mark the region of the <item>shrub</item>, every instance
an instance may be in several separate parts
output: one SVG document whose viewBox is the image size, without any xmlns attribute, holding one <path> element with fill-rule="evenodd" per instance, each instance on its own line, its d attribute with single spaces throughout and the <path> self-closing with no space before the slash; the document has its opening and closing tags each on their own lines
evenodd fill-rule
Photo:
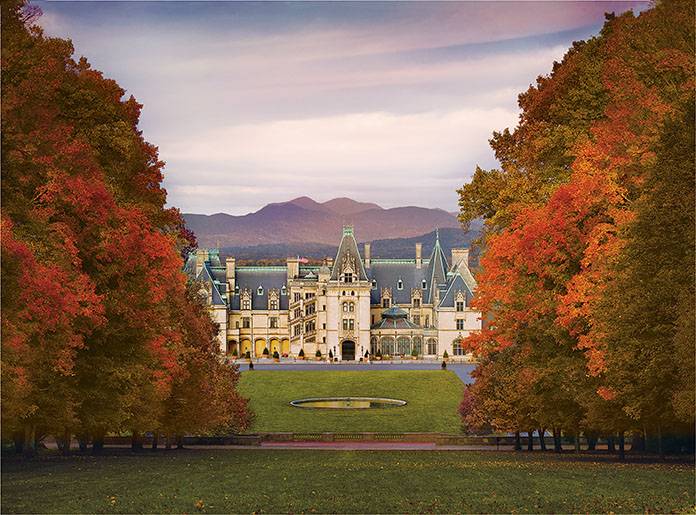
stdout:
<svg viewBox="0 0 696 515">
<path fill-rule="evenodd" d="M 280 357 L 280 356 L 277 350 L 276 349 L 273 353 L 273 358 L 275 359 L 279 359 Z"/>
<path fill-rule="evenodd" d="M 318 348 L 315 354 L 315 357 L 320 358 L 321 358 L 322 355 L 320 350 Z"/>
<path fill-rule="evenodd" d="M 377 357 L 381 358 L 382 356 L 381 350 L 377 350 L 376 354 L 376 358 Z"/>
<path fill-rule="evenodd" d="M 239 356 L 238 355 L 238 352 L 236 348 L 233 348 L 232 352 L 232 356 L 235 357 Z"/>
<path fill-rule="evenodd" d="M 411 356 L 413 357 L 417 357 L 418 356 L 418 352 L 417 349 L 413 349 L 411 352 Z"/>
<path fill-rule="evenodd" d="M 246 359 L 251 359 L 251 355 L 250 351 L 246 351 L 245 356 Z"/>
<path fill-rule="evenodd" d="M 268 356 L 269 354 L 269 349 L 266 347 L 265 347 L 262 353 L 264 356 Z"/>
<path fill-rule="evenodd" d="M 298 356 L 300 357 L 304 357 L 305 355 L 304 351 L 302 348 L 299 352 Z"/>
<path fill-rule="evenodd" d="M 329 354 L 330 355 L 328 355 L 330 359 L 334 359 L 332 358 L 334 357 L 332 352 L 330 349 Z"/>
<path fill-rule="evenodd" d="M 446 359 L 449 357 L 449 356 L 446 350 L 445 350 L 443 354 L 443 358 Z"/>
</svg>

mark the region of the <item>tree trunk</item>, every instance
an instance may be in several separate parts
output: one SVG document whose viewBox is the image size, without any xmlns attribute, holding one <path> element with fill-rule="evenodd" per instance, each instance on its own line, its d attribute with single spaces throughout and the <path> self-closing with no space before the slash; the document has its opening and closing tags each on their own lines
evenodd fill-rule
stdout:
<svg viewBox="0 0 696 515">
<path fill-rule="evenodd" d="M 516 451 L 520 451 L 522 447 L 521 444 L 520 432 L 516 430 L 515 435 L 515 443 L 514 450 Z"/>
<path fill-rule="evenodd" d="M 172 446 L 173 435 L 170 433 L 168 433 L 164 436 L 166 436 L 166 440 L 165 447 L 166 450 L 171 450 Z"/>
<path fill-rule="evenodd" d="M 658 440 L 658 453 L 660 457 L 660 458 L 664 459 L 664 452 L 663 445 L 662 430 L 661 425 L 662 424 L 658 423 L 657 428 L 658 436 L 657 434 Z"/>
<path fill-rule="evenodd" d="M 71 446 L 72 435 L 69 429 L 65 428 L 62 439 L 62 446 L 61 450 L 63 455 L 66 456 L 70 454 Z"/>
<path fill-rule="evenodd" d="M 82 453 L 86 452 L 88 447 L 88 436 L 84 434 L 81 434 L 77 436 L 78 439 L 79 449 Z"/>
<path fill-rule="evenodd" d="M 588 447 L 588 451 L 595 451 L 596 449 L 597 440 L 597 436 L 594 434 L 588 434 L 586 435 Z"/>
<path fill-rule="evenodd" d="M 104 446 L 104 435 L 100 433 L 94 436 L 92 442 L 92 453 L 95 454 L 101 454 L 103 450 Z"/>
<path fill-rule="evenodd" d="M 620 431 L 618 436 L 619 448 L 619 460 L 624 461 L 625 459 L 625 441 L 624 430 Z"/>
<path fill-rule="evenodd" d="M 580 453 L 581 449 L 580 442 L 580 432 L 578 431 L 577 430 L 574 436 L 574 441 L 575 453 Z"/>
<path fill-rule="evenodd" d="M 561 438 L 561 432 L 560 428 L 558 428 L 554 427 L 553 429 L 554 451 L 554 452 L 559 453 L 563 452 L 562 451 Z"/>
<path fill-rule="evenodd" d="M 13 436 L 15 451 L 18 454 L 22 454 L 24 449 L 24 436 L 23 431 L 18 431 L 13 434 Z"/>
<path fill-rule="evenodd" d="M 177 450 L 178 449 L 183 449 L 184 447 L 184 440 L 183 435 L 176 435 Z"/>
<path fill-rule="evenodd" d="M 614 454 L 616 452 L 615 447 L 615 442 L 613 436 L 609 436 L 608 438 L 607 436 L 607 449 L 610 454 Z"/>
<path fill-rule="evenodd" d="M 36 453 L 36 449 L 36 438 L 35 440 L 36 432 L 36 427 L 32 424 L 26 424 L 24 431 L 24 443 L 23 450 L 25 455 L 30 456 Z"/>
<path fill-rule="evenodd" d="M 531 452 L 532 451 L 534 450 L 534 446 L 533 437 L 534 430 L 528 430 L 528 439 L 527 450 Z"/>
<path fill-rule="evenodd" d="M 540 428 L 536 431 L 538 431 L 540 447 L 541 451 L 546 451 L 545 434 L 545 428 Z"/>
<path fill-rule="evenodd" d="M 153 450 L 157 450 L 159 441 L 159 434 L 156 430 L 154 433 L 153 431 L 152 448 Z"/>
<path fill-rule="evenodd" d="M 643 431 L 635 431 L 631 433 L 631 452 L 645 452 L 646 448 L 646 441 L 645 436 Z"/>
<path fill-rule="evenodd" d="M 143 445 L 142 436 L 139 431 L 135 430 L 132 431 L 131 446 L 131 450 L 136 452 L 138 451 L 142 451 L 143 449 Z"/>
</svg>

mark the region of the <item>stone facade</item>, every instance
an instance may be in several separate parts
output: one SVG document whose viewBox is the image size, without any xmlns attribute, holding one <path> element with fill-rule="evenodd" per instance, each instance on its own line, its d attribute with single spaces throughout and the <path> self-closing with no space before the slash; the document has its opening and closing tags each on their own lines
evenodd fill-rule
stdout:
<svg viewBox="0 0 696 515">
<path fill-rule="evenodd" d="M 297 357 L 302 349 L 306 358 L 314 358 L 318 351 L 324 359 L 330 355 L 341 360 L 358 360 L 368 354 L 386 356 L 417 356 L 439 360 L 446 351 L 449 357 L 466 359 L 458 341 L 481 328 L 481 314 L 469 306 L 477 284 L 468 267 L 468 249 L 453 249 L 451 263 L 447 261 L 438 238 L 429 259 L 422 259 L 420 243 L 416 245 L 415 259 L 371 259 L 369 243 L 365 243 L 362 256 L 351 227 L 346 225 L 335 259 L 328 259 L 320 266 L 306 266 L 297 258 L 288 258 L 285 266 L 237 266 L 235 257 L 227 257 L 223 264 L 217 249 L 200 249 L 186 262 L 185 271 L 198 282 L 210 308 L 211 315 L 220 326 L 219 339 L 221 348 L 225 353 L 262 357 L 266 348 L 270 357 L 277 351 L 279 355 Z"/>
</svg>

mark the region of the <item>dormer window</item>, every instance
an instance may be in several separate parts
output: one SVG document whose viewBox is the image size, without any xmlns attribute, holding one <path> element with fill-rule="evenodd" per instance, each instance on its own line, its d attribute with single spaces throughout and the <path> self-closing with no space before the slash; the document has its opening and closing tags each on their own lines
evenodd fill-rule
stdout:
<svg viewBox="0 0 696 515">
<path fill-rule="evenodd" d="M 240 291 L 239 286 L 237 285 L 235 285 L 234 292 L 235 295 L 238 295 Z"/>
<path fill-rule="evenodd" d="M 259 286 L 257 290 L 257 295 L 262 296 L 264 294 L 264 290 L 262 286 Z"/>
<path fill-rule="evenodd" d="M 287 289 L 285 285 L 283 285 L 281 289 L 281 295 L 287 295 Z"/>
<path fill-rule="evenodd" d="M 400 278 L 397 283 L 397 289 L 399 290 L 403 290 L 403 282 Z"/>
<path fill-rule="evenodd" d="M 377 283 L 376 279 L 373 279 L 371 285 L 372 283 L 372 289 L 377 289 Z"/>
<path fill-rule="evenodd" d="M 242 301 L 242 309 L 245 310 L 249 310 L 251 306 L 251 304 L 249 300 L 246 299 Z"/>
<path fill-rule="evenodd" d="M 343 282 L 348 283 L 352 283 L 353 281 L 353 275 L 351 272 L 347 272 L 343 274 Z"/>
<path fill-rule="evenodd" d="M 421 284 L 423 290 L 427 289 L 427 284 L 426 280 L 422 280 L 422 286 Z"/>
</svg>

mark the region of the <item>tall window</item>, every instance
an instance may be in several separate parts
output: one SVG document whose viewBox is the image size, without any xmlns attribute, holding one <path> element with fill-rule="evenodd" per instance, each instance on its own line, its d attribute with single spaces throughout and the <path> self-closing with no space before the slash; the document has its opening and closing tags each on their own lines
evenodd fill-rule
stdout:
<svg viewBox="0 0 696 515">
<path fill-rule="evenodd" d="M 397 283 L 397 289 L 399 290 L 403 290 L 403 282 L 400 278 Z"/>
<path fill-rule="evenodd" d="M 243 310 L 247 310 L 251 309 L 251 304 L 250 300 L 246 299 L 242 301 L 242 308 Z"/>
<path fill-rule="evenodd" d="M 390 299 L 388 298 L 384 298 L 382 301 L 382 307 L 385 308 L 389 308 L 390 306 Z"/>
<path fill-rule="evenodd" d="M 343 330 L 353 330 L 355 321 L 352 319 L 343 319 L 343 323 L 342 324 Z"/>
<path fill-rule="evenodd" d="M 462 345 L 462 340 L 458 338 L 453 341 L 453 355 L 458 356 L 463 356 L 465 353 L 464 349 Z"/>
<path fill-rule="evenodd" d="M 294 301 L 297 302 L 301 300 L 301 293 L 297 292 L 295 292 L 294 295 Z"/>
<path fill-rule="evenodd" d="M 343 276 L 343 279 L 345 283 L 352 283 L 353 281 L 353 273 L 349 272 L 345 272 Z"/>
<path fill-rule="evenodd" d="M 276 317 L 270 317 L 269 320 L 269 327 L 272 328 L 278 328 L 278 318 Z"/>
<path fill-rule="evenodd" d="M 296 324 L 293 328 L 293 336 L 299 336 L 301 332 L 301 324 Z"/>
<path fill-rule="evenodd" d="M 270 309 L 273 310 L 277 310 L 279 309 L 278 304 L 278 300 L 276 299 L 271 299 L 269 305 L 270 303 Z"/>
<path fill-rule="evenodd" d="M 430 320 L 428 314 L 427 316 L 426 314 L 425 319 L 424 327 L 429 328 L 430 326 Z"/>
<path fill-rule="evenodd" d="M 420 315 L 416 314 L 412 315 L 413 324 L 420 325 Z"/>
<path fill-rule="evenodd" d="M 242 320 L 242 327 L 246 329 L 250 328 L 250 317 L 243 317 Z"/>
<path fill-rule="evenodd" d="M 434 338 L 428 338 L 427 341 L 427 353 L 430 355 L 436 355 L 437 353 L 437 340 Z"/>
<path fill-rule="evenodd" d="M 419 308 L 421 304 L 421 300 L 418 298 L 414 298 L 413 301 L 413 307 L 415 308 Z"/>
<path fill-rule="evenodd" d="M 463 312 L 464 310 L 464 302 L 462 301 L 457 301 L 456 304 L 456 311 L 459 312 Z"/>
<path fill-rule="evenodd" d="M 459 330 L 464 330 L 464 319 L 457 319 L 456 322 L 456 329 Z"/>
<path fill-rule="evenodd" d="M 295 308 L 294 311 L 294 318 L 300 318 L 302 316 L 301 313 L 301 309 L 299 308 Z"/>
</svg>

